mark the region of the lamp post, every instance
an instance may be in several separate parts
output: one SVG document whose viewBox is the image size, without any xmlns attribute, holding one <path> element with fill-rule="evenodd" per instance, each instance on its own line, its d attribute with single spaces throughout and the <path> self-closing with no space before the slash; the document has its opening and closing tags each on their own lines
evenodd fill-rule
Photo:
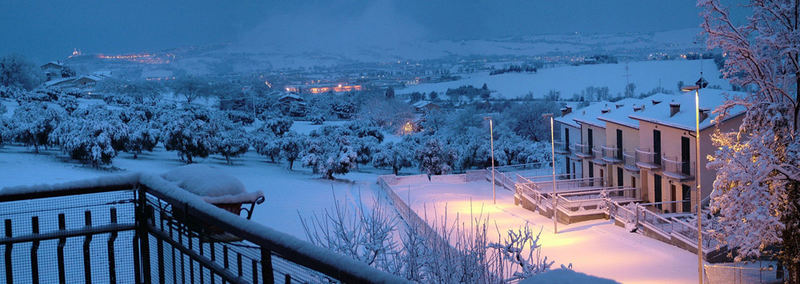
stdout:
<svg viewBox="0 0 800 284">
<path fill-rule="evenodd" d="M 696 194 L 695 198 L 697 215 L 698 245 L 698 271 L 699 283 L 703 284 L 703 263 L 702 240 L 702 224 L 701 201 L 701 187 L 700 164 L 700 145 L 699 138 L 700 140 L 699 117 L 699 89 L 704 87 L 705 80 L 701 77 L 696 86 L 688 86 L 681 89 L 684 92 L 689 92 L 694 91 L 695 95 L 696 132 L 696 174 Z"/>
<path fill-rule="evenodd" d="M 555 164 L 554 147 L 554 140 L 553 117 L 553 113 L 545 113 L 541 116 L 546 119 L 550 118 L 549 119 L 550 125 L 551 147 L 551 158 L 552 174 L 553 194 L 551 198 L 553 203 L 551 203 L 553 215 L 554 229 L 554 234 L 557 234 L 557 212 L 556 208 L 557 204 L 556 187 Z"/>
<path fill-rule="evenodd" d="M 496 196 L 495 169 L 494 151 L 493 144 L 493 122 L 491 117 L 484 117 L 484 119 L 489 121 L 490 130 L 490 134 L 491 156 L 491 161 L 492 183 L 492 188 L 493 204 L 496 204 Z"/>
</svg>

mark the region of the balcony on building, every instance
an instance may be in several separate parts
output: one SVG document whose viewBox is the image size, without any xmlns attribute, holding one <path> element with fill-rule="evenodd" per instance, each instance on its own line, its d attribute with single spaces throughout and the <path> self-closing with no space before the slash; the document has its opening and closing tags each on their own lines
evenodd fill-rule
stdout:
<svg viewBox="0 0 800 284">
<path fill-rule="evenodd" d="M 689 161 L 681 161 L 674 157 L 662 157 L 663 173 L 664 176 L 682 181 L 685 181 L 694 179 L 695 168 L 693 163 Z"/>
<path fill-rule="evenodd" d="M 624 169 L 633 172 L 639 172 L 639 168 L 637 165 L 637 155 L 633 152 L 623 152 Z"/>
<path fill-rule="evenodd" d="M 568 154 L 570 153 L 570 149 L 563 141 L 559 140 L 555 140 L 554 143 L 554 152 L 557 154 Z"/>
<path fill-rule="evenodd" d="M 612 164 L 621 163 L 623 160 L 622 149 L 616 147 L 616 146 L 607 145 L 605 146 L 601 146 L 602 155 L 602 159 L 607 162 Z"/>
<path fill-rule="evenodd" d="M 573 154 L 574 153 L 577 157 L 585 159 L 593 157 L 593 153 L 591 148 L 586 144 L 575 143 L 570 147 Z"/>
<path fill-rule="evenodd" d="M 636 165 L 640 168 L 653 169 L 657 169 L 661 168 L 661 157 L 658 157 L 658 153 L 651 151 L 647 148 L 636 147 L 635 153 Z"/>
</svg>

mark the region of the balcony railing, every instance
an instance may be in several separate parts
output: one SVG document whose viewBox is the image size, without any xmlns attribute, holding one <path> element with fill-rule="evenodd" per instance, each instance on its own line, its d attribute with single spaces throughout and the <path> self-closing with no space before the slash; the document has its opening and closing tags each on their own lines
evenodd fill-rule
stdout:
<svg viewBox="0 0 800 284">
<path fill-rule="evenodd" d="M 623 152 L 624 166 L 625 169 L 631 171 L 638 172 L 639 170 L 638 166 L 636 164 L 638 160 L 637 161 L 637 156 L 635 153 L 627 152 Z"/>
<path fill-rule="evenodd" d="M 636 158 L 637 162 L 636 161 L 638 167 L 643 168 L 655 169 L 660 167 L 661 160 L 657 153 L 650 151 L 650 149 L 637 147 L 635 151 Z"/>
<path fill-rule="evenodd" d="M 0 214 L 6 232 L 0 239 L 4 254 L 5 275 L 0 283 L 118 283 L 290 283 L 342 282 L 349 283 L 389 282 L 401 283 L 405 281 L 362 263 L 245 219 L 206 202 L 200 197 L 190 193 L 154 175 L 130 174 L 47 186 L 5 188 L 0 190 Z"/>
<path fill-rule="evenodd" d="M 592 158 L 593 156 L 592 149 L 586 144 L 575 143 L 570 147 L 573 153 L 577 156 L 581 158 Z"/>
<path fill-rule="evenodd" d="M 603 146 L 601 147 L 602 151 L 602 159 L 610 163 L 617 163 L 622 162 L 623 158 L 622 151 L 621 149 L 616 147 L 617 146 Z"/>
<path fill-rule="evenodd" d="M 566 154 L 570 152 L 568 145 L 566 145 L 563 141 L 557 140 L 555 141 L 554 142 L 554 149 L 555 153 L 562 154 Z"/>
<path fill-rule="evenodd" d="M 676 158 L 662 157 L 662 164 L 664 168 L 664 175 L 673 178 L 682 180 L 686 180 L 694 178 L 695 169 L 694 164 L 689 161 L 680 161 Z"/>
</svg>

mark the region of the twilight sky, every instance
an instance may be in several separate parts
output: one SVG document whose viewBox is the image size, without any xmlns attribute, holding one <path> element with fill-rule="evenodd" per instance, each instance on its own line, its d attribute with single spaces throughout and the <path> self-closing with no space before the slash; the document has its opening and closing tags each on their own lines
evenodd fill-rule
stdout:
<svg viewBox="0 0 800 284">
<path fill-rule="evenodd" d="M 306 39 L 329 34 L 347 34 L 364 41 L 385 42 L 427 39 L 450 39 L 491 38 L 522 35 L 578 32 L 585 33 L 645 32 L 697 27 L 700 22 L 694 0 L 616 0 L 612 1 L 578 0 L 549 1 L 541 0 L 390 0 L 364 1 L 351 0 L 235 1 L 201 0 L 188 1 L 29 0 L 2 0 L 0 4 L 0 55 L 20 53 L 38 62 L 62 58 L 77 48 L 89 53 L 107 53 L 158 50 L 174 47 L 220 43 L 266 44 L 276 43 L 304 45 L 316 43 Z"/>
</svg>

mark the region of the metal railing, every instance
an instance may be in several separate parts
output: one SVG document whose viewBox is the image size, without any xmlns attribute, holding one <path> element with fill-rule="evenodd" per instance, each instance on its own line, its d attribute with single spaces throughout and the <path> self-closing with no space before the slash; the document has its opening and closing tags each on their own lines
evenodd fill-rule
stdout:
<svg viewBox="0 0 800 284">
<path fill-rule="evenodd" d="M 652 229 L 661 233 L 666 236 L 668 236 L 672 233 L 673 229 L 673 223 L 668 219 L 655 212 L 651 211 L 640 205 L 637 211 L 639 223 L 647 225 Z"/>
<path fill-rule="evenodd" d="M 689 179 L 694 177 L 694 164 L 689 161 L 680 161 L 673 157 L 674 158 L 662 157 L 662 163 L 664 172 L 672 177 L 682 179 Z"/>
<path fill-rule="evenodd" d="M 616 201 L 625 202 L 629 202 L 635 200 L 626 196 L 636 196 L 638 191 L 636 188 L 605 188 L 603 189 L 557 194 L 558 198 L 557 206 L 559 210 L 568 215 L 594 214 L 605 210 L 606 197 Z"/>
<path fill-rule="evenodd" d="M 554 150 L 556 153 L 560 153 L 562 154 L 571 152 L 568 146 L 564 142 L 559 140 L 555 140 L 554 143 Z"/>
<path fill-rule="evenodd" d="M 603 159 L 609 162 L 613 163 L 620 162 L 623 160 L 622 149 L 618 148 L 615 146 L 610 146 L 606 145 L 601 147 L 602 151 L 602 155 Z"/>
<path fill-rule="evenodd" d="M 638 167 L 636 164 L 638 161 L 637 157 L 639 156 L 634 153 L 628 152 L 623 152 L 624 166 L 627 169 L 633 171 L 638 171 Z"/>
<path fill-rule="evenodd" d="M 570 146 L 571 152 L 575 154 L 577 156 L 583 158 L 588 158 L 593 156 L 593 154 L 592 150 L 589 146 L 588 144 L 584 144 L 576 143 Z"/>
<path fill-rule="evenodd" d="M 683 221 L 676 218 L 670 218 L 673 223 L 673 233 L 681 236 L 692 245 L 697 249 L 697 243 L 698 233 L 696 225 L 691 225 Z M 707 232 L 703 232 L 703 243 L 702 245 L 704 253 L 707 253 L 713 250 L 718 248 L 719 243 L 716 238 Z"/>
<path fill-rule="evenodd" d="M 705 264 L 704 267 L 706 282 L 713 284 L 740 284 L 763 283 L 783 283 L 783 275 L 779 278 L 778 274 L 784 274 L 777 269 L 777 263 L 769 260 L 765 263 L 758 261 L 753 263 L 744 262 L 733 264 Z"/>
<path fill-rule="evenodd" d="M 649 148 L 644 148 L 636 147 L 635 152 L 638 165 L 639 164 L 643 164 L 649 167 L 653 167 L 657 168 L 660 167 L 660 163 L 661 161 L 660 157 L 658 157 L 657 153 L 650 151 Z"/>
<path fill-rule="evenodd" d="M 210 283 L 341 282 L 405 282 L 399 278 L 293 237 L 255 223 L 208 203 L 157 176 L 133 174 L 51 186 L 5 188 L 0 191 L 0 217 L 3 221 L 5 234 L 0 239 L 0 243 L 4 248 L 5 282 L 60 283 L 94 282 L 103 283 L 127 282 L 142 283 Z"/>
</svg>

